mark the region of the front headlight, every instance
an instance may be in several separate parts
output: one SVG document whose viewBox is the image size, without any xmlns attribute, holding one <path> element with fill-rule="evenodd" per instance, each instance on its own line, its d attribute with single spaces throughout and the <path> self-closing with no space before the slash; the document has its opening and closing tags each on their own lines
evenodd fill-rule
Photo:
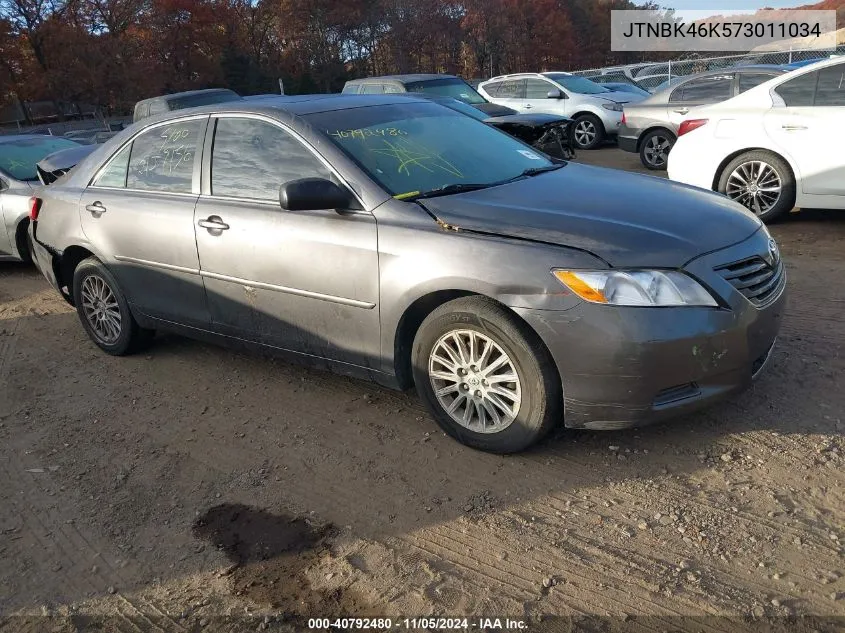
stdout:
<svg viewBox="0 0 845 633">
<path fill-rule="evenodd" d="M 552 270 L 553 275 L 562 283 L 582 299 L 594 303 L 624 306 L 700 306 L 717 307 L 718 305 L 713 296 L 691 277 L 679 271 L 653 271 L 643 270 L 621 271 L 580 271 Z"/>
<path fill-rule="evenodd" d="M 619 104 L 615 103 L 603 103 L 602 106 L 604 109 L 616 112 L 623 112 L 623 106 Z"/>
</svg>

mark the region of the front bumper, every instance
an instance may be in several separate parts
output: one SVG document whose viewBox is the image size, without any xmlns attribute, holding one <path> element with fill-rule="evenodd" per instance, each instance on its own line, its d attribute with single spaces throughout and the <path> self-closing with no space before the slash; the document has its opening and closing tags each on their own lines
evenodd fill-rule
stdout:
<svg viewBox="0 0 845 633">
<path fill-rule="evenodd" d="M 748 387 L 761 372 L 769 359 L 779 330 L 786 299 L 783 285 L 764 307 L 757 307 L 717 273 L 714 267 L 744 259 L 761 248 L 759 236 L 731 248 L 701 257 L 687 266 L 686 270 L 712 289 L 725 302 L 722 308 L 647 308 L 615 307 L 583 303 L 569 310 L 556 312 L 520 309 L 516 310 L 542 338 L 556 362 L 563 383 L 565 426 L 572 428 L 615 429 L 643 425 L 690 413 Z"/>
</svg>

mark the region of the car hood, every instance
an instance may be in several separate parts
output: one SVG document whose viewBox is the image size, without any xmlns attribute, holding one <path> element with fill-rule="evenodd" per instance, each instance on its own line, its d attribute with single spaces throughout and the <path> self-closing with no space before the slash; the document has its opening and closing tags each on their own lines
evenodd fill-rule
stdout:
<svg viewBox="0 0 845 633">
<path fill-rule="evenodd" d="M 481 111 L 490 116 L 501 116 L 512 115 L 516 113 L 516 111 L 508 107 L 490 102 L 484 102 L 486 103 L 469 104 Z"/>
<path fill-rule="evenodd" d="M 455 228 L 560 245 L 588 251 L 615 267 L 679 268 L 700 255 L 727 247 L 746 239 L 760 228 L 761 222 L 741 206 L 718 194 L 654 177 L 567 162 L 562 169 L 505 185 L 456 195 L 420 200 L 421 204 L 440 221 Z"/>
<path fill-rule="evenodd" d="M 618 104 L 637 103 L 645 99 L 645 96 L 632 93 L 616 92 L 610 91 L 612 92 L 591 95 L 599 99 L 604 99 Z"/>
</svg>

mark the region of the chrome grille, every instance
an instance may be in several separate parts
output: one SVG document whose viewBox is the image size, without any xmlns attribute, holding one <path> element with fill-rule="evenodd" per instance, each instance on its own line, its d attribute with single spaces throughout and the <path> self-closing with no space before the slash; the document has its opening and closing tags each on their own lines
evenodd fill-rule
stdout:
<svg viewBox="0 0 845 633">
<path fill-rule="evenodd" d="M 756 306 L 762 306 L 766 304 L 777 296 L 785 283 L 785 279 L 783 261 L 779 258 L 771 264 L 758 255 L 736 262 L 717 267 L 715 271 L 736 288 Z"/>
</svg>

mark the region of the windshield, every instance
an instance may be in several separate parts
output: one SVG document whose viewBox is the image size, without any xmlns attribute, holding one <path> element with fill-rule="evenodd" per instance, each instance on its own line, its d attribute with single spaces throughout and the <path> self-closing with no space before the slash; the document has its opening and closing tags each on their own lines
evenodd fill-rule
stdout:
<svg viewBox="0 0 845 633">
<path fill-rule="evenodd" d="M 452 97 L 469 104 L 473 104 L 486 103 L 486 100 L 480 95 L 468 84 L 462 80 L 457 78 L 446 78 L 440 79 L 407 83 L 405 86 L 408 92 L 417 92 Z"/>
<path fill-rule="evenodd" d="M 37 181 L 36 163 L 48 155 L 61 150 L 80 147 L 79 143 L 66 138 L 51 136 L 44 136 L 44 138 L 29 138 L 0 143 L 0 168 L 14 179 L 25 181 Z"/>
<path fill-rule="evenodd" d="M 548 73 L 544 75 L 561 86 L 569 92 L 580 94 L 598 94 L 612 92 L 602 86 L 590 80 L 583 77 L 561 73 Z"/>
<path fill-rule="evenodd" d="M 402 198 L 451 186 L 490 185 L 520 176 L 527 169 L 553 167 L 553 163 L 542 155 L 504 133 L 498 131 L 481 122 L 435 103 L 411 103 L 398 105 L 378 106 L 312 114 L 305 117 L 315 128 L 323 131 L 332 142 L 355 161 L 390 194 Z"/>
</svg>

